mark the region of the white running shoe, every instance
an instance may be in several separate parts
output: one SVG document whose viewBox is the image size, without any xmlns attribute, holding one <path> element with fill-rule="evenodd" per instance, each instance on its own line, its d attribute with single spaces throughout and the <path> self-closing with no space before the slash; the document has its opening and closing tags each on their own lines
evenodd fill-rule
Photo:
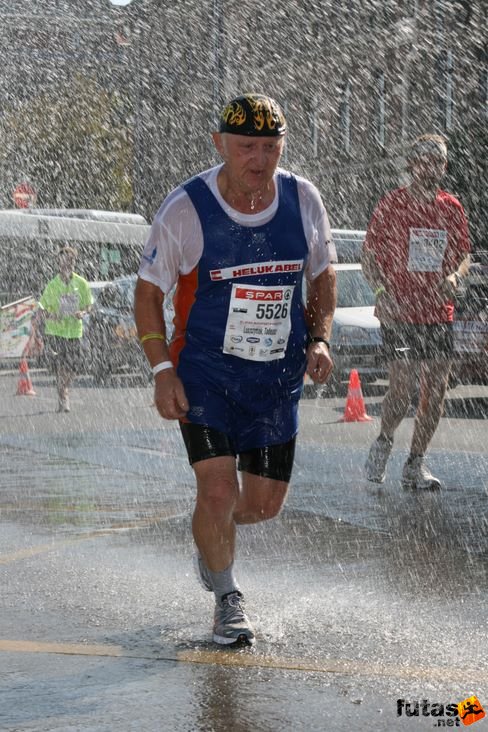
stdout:
<svg viewBox="0 0 488 732">
<path fill-rule="evenodd" d="M 409 462 L 407 461 L 404 466 L 402 476 L 402 487 L 408 489 L 431 490 L 437 490 L 441 488 L 441 482 L 434 476 L 430 472 L 425 465 L 423 456 L 419 456 Z"/>
<path fill-rule="evenodd" d="M 386 467 L 393 445 L 393 441 L 386 437 L 380 435 L 371 446 L 365 466 L 366 477 L 370 482 L 383 483 L 386 475 Z"/>
<path fill-rule="evenodd" d="M 242 593 L 237 590 L 223 595 L 220 601 L 216 601 L 214 620 L 213 639 L 216 643 L 223 645 L 239 644 L 248 645 L 253 645 L 255 638 L 254 631 L 246 614 L 244 608 L 244 599 Z"/>
<path fill-rule="evenodd" d="M 207 591 L 211 592 L 213 589 L 207 567 L 204 563 L 202 558 L 199 552 L 195 552 L 193 555 L 193 564 L 196 575 L 199 582 L 202 587 Z"/>
</svg>

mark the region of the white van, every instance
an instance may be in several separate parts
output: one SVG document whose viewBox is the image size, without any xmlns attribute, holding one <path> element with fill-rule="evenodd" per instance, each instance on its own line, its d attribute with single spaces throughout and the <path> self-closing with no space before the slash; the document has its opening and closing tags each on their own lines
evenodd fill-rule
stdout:
<svg viewBox="0 0 488 732">
<path fill-rule="evenodd" d="M 59 249 L 66 245 L 74 246 L 79 253 L 75 271 L 89 280 L 108 280 L 137 270 L 141 253 L 150 228 L 147 222 L 141 215 L 106 211 L 70 209 L 16 209 L 12 210 L 0 210 L 0 305 L 28 295 L 37 295 L 56 272 L 56 256 Z"/>
</svg>

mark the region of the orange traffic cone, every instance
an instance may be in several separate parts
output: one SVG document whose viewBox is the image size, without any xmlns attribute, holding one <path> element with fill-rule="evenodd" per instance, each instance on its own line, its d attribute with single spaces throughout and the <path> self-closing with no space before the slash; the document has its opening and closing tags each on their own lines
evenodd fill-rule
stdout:
<svg viewBox="0 0 488 732">
<path fill-rule="evenodd" d="M 372 417 L 368 416 L 366 412 L 359 376 L 358 371 L 354 368 L 350 374 L 346 404 L 344 416 L 338 421 L 345 422 L 361 422 L 372 421 Z"/>
<path fill-rule="evenodd" d="M 23 395 L 34 396 L 37 394 L 33 388 L 29 373 L 27 360 L 25 358 L 21 360 L 19 368 L 20 372 L 20 376 L 16 393 L 16 395 Z"/>
</svg>

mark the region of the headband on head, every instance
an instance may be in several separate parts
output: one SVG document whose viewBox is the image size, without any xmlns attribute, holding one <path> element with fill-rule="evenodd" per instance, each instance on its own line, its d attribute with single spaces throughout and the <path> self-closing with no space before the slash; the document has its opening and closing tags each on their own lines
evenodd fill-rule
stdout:
<svg viewBox="0 0 488 732">
<path fill-rule="evenodd" d="M 428 139 L 426 140 L 421 140 L 417 141 L 412 144 L 408 155 L 408 159 L 414 159 L 427 154 L 434 155 L 437 157 L 441 157 L 447 161 L 447 145 L 441 140 Z"/>
</svg>

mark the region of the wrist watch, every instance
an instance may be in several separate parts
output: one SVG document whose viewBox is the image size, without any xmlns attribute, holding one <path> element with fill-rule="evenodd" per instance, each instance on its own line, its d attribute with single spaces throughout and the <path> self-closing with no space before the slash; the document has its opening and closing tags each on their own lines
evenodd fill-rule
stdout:
<svg viewBox="0 0 488 732">
<path fill-rule="evenodd" d="M 329 349 L 330 347 L 330 342 L 326 339 L 324 337 L 318 336 L 309 336 L 308 341 L 308 346 L 312 343 L 320 342 L 325 344 Z"/>
</svg>

